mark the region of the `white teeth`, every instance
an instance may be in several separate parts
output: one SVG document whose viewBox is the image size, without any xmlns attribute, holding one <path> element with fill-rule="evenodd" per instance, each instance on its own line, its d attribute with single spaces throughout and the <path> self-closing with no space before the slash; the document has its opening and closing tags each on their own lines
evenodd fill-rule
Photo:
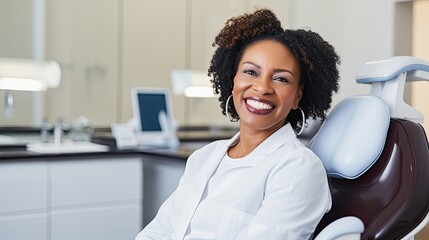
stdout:
<svg viewBox="0 0 429 240">
<path fill-rule="evenodd" d="M 247 102 L 247 104 L 254 108 L 259 109 L 264 109 L 262 110 L 271 109 L 273 108 L 273 106 L 265 103 L 254 100 L 248 99 Z"/>
</svg>

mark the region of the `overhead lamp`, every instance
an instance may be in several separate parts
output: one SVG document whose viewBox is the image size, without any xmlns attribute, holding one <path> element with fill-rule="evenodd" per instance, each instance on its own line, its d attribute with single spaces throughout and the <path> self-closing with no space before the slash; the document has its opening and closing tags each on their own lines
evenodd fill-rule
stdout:
<svg viewBox="0 0 429 240">
<path fill-rule="evenodd" d="M 0 89 L 6 90 L 5 97 L 4 108 L 6 117 L 11 118 L 13 115 L 13 97 L 11 91 L 45 91 L 49 88 L 55 88 L 59 86 L 61 77 L 61 69 L 58 63 L 54 61 L 50 61 L 34 59 L 12 58 L 6 58 L 0 57 Z"/>
<path fill-rule="evenodd" d="M 59 86 L 61 75 L 61 70 L 59 65 L 56 61 L 51 61 L 31 59 L 9 58 L 0 58 L 0 89 L 8 90 L 29 91 L 45 91 L 49 88 L 55 88 Z"/>
<path fill-rule="evenodd" d="M 195 97 L 199 98 L 203 97 L 207 98 L 208 97 L 215 97 L 209 78 L 206 72 L 193 70 L 173 70 L 171 73 L 171 81 L 174 95 L 184 96 L 189 97 Z"/>
</svg>

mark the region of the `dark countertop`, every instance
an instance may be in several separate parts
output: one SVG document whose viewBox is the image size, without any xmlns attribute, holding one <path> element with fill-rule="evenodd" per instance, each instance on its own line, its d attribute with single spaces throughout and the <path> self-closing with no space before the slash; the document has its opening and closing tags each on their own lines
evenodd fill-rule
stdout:
<svg viewBox="0 0 429 240">
<path fill-rule="evenodd" d="M 115 148 L 109 148 L 109 151 L 105 152 L 88 152 L 66 153 L 39 153 L 27 151 L 25 146 L 14 146 L 0 147 L 0 161 L 7 160 L 18 159 L 41 158 L 50 158 L 67 157 L 90 156 L 95 156 L 93 157 L 104 155 L 121 155 L 138 154 L 158 156 L 165 157 L 182 160 L 186 160 L 190 155 L 194 151 L 199 148 L 200 144 L 196 144 L 194 149 L 191 145 L 181 146 L 177 148 L 141 148 L 126 150 L 119 150 Z"/>
<path fill-rule="evenodd" d="M 229 128 L 222 129 L 216 128 L 217 129 L 199 127 L 192 129 L 179 129 L 178 134 L 181 144 L 178 148 L 139 148 L 127 150 L 120 150 L 116 148 L 116 142 L 110 133 L 110 129 L 104 128 L 96 130 L 93 135 L 91 141 L 94 143 L 105 145 L 109 147 L 108 152 L 91 152 L 69 153 L 39 153 L 31 152 L 26 150 L 26 145 L 22 143 L 3 145 L 0 144 L 0 161 L 14 160 L 19 159 L 28 159 L 37 158 L 52 159 L 60 157 L 68 157 L 91 156 L 95 157 L 105 155 L 118 155 L 139 154 L 165 157 L 185 161 L 193 151 L 213 141 L 221 139 L 226 139 L 232 137 L 238 130 Z M 6 127 L 8 128 L 0 128 L 0 134 L 10 135 L 31 134 L 37 139 L 40 130 L 36 128 Z"/>
</svg>

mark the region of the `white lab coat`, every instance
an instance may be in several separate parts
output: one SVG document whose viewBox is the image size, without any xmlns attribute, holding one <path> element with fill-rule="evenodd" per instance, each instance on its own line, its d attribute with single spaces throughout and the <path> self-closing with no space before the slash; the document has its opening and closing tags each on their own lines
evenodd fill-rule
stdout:
<svg viewBox="0 0 429 240">
<path fill-rule="evenodd" d="M 321 162 L 315 154 L 298 141 L 289 123 L 269 137 L 254 150 L 254 154 L 264 158 L 246 174 L 241 175 L 237 181 L 231 182 L 229 191 L 224 195 L 231 200 L 227 205 L 221 219 L 207 216 L 206 221 L 215 221 L 219 223 L 219 227 L 216 233 L 216 239 L 271 239 L 269 240 L 284 239 L 296 240 L 309 238 L 322 217 L 331 208 L 331 199 L 325 170 Z M 185 171 L 175 192 L 164 202 L 154 220 L 139 233 L 135 240 L 158 239 L 186 239 L 185 235 L 190 222 L 203 194 L 204 190 L 209 179 L 226 153 L 230 145 L 236 141 L 240 134 L 236 134 L 232 139 L 216 141 L 194 152 L 188 159 Z"/>
</svg>

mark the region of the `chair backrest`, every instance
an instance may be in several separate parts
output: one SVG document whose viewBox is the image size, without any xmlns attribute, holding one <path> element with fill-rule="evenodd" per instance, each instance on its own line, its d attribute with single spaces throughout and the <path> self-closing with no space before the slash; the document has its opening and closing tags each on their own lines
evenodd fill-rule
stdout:
<svg viewBox="0 0 429 240">
<path fill-rule="evenodd" d="M 428 221 L 429 203 L 429 151 L 427 138 L 423 128 L 417 123 L 407 119 L 407 115 L 393 106 L 382 96 L 390 94 L 377 94 L 373 91 L 371 95 L 359 96 L 344 100 L 332 110 L 318 132 L 308 145 L 320 158 L 324 164 L 328 174 L 333 202 L 331 210 L 323 217 L 316 230 L 315 237 L 324 228 L 333 221 L 342 217 L 353 216 L 357 217 L 365 224 L 361 239 L 399 239 L 413 235 L 423 227 Z M 395 69 L 396 75 L 391 78 L 400 77 L 405 82 L 406 75 L 401 77 L 402 72 Z M 415 116 L 415 112 L 405 108 Z M 404 118 L 397 118 L 402 114 Z M 409 66 L 405 71 L 410 71 Z"/>
</svg>

